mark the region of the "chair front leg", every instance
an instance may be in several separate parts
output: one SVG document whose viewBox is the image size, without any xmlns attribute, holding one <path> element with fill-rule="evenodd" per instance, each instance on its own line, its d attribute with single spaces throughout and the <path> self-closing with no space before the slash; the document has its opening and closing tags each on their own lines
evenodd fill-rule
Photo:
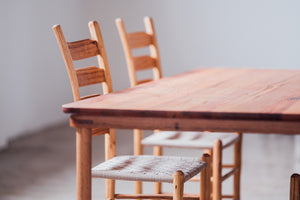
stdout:
<svg viewBox="0 0 300 200">
<path fill-rule="evenodd" d="M 174 175 L 173 176 L 173 200 L 183 200 L 184 183 L 184 175 L 182 171 L 176 171 Z"/>
<path fill-rule="evenodd" d="M 153 155 L 158 156 L 162 156 L 163 152 L 163 151 L 162 147 L 158 146 L 154 146 L 156 147 L 153 147 Z M 154 190 L 155 194 L 161 194 L 162 192 L 162 183 L 158 182 L 154 184 L 154 188 L 155 186 Z M 155 134 L 157 132 L 159 132 L 159 130 L 155 130 L 154 133 Z"/>
<path fill-rule="evenodd" d="M 209 154 L 205 153 L 202 157 L 201 160 L 207 163 L 207 165 L 205 169 L 200 172 L 200 200 L 210 200 L 211 192 L 211 157 Z"/>
<path fill-rule="evenodd" d="M 213 163 L 212 161 L 213 169 L 213 186 L 212 190 L 213 194 L 213 200 L 221 200 L 222 198 L 222 158 L 222 144 L 221 140 L 217 139 L 219 140 L 215 141 L 213 148 Z"/>
<path fill-rule="evenodd" d="M 105 153 L 106 151 L 105 159 L 108 160 L 116 156 L 116 134 L 115 129 L 109 129 L 109 133 L 105 134 Z M 107 179 L 105 181 L 105 186 L 106 200 L 114 200 L 115 198 L 115 180 Z"/>
<path fill-rule="evenodd" d="M 134 146 L 134 155 L 143 155 L 143 147 L 141 143 L 141 142 L 143 138 L 143 131 L 139 129 L 135 129 L 133 130 Z M 135 194 L 142 194 L 142 182 L 135 182 Z"/>
<path fill-rule="evenodd" d="M 104 199 L 109 200 L 114 200 L 115 198 L 115 180 L 107 179 L 105 180 L 106 194 L 105 196 L 107 197 Z"/>
</svg>

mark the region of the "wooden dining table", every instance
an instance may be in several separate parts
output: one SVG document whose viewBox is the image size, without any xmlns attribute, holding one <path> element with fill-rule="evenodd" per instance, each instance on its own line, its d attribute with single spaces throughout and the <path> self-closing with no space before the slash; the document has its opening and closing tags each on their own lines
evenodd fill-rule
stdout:
<svg viewBox="0 0 300 200">
<path fill-rule="evenodd" d="M 232 132 L 272 134 L 300 134 L 300 70 L 280 70 L 236 68 L 201 68 L 134 87 L 105 95 L 63 105 L 63 111 L 70 114 L 70 127 L 77 127 L 77 192 L 78 200 L 86 200 L 91 199 L 91 128 L 149 129 L 192 131 L 212 131 Z"/>
</svg>

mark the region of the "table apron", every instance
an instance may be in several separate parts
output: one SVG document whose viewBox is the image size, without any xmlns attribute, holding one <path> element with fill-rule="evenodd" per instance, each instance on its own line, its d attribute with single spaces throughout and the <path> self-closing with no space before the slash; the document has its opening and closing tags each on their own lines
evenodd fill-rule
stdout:
<svg viewBox="0 0 300 200">
<path fill-rule="evenodd" d="M 105 128 L 132 129 L 154 130 L 155 129 L 165 130 L 192 131 L 202 131 L 225 132 L 232 132 L 255 133 L 267 133 L 290 134 L 300 134 L 300 122 L 294 121 L 274 121 L 252 120 L 232 120 L 210 119 L 199 119 L 177 118 L 161 118 L 157 117 L 153 118 L 147 117 L 134 117 L 112 116 L 81 115 L 72 115 L 70 119 L 70 126 L 78 128 L 94 128 L 98 127 Z"/>
</svg>

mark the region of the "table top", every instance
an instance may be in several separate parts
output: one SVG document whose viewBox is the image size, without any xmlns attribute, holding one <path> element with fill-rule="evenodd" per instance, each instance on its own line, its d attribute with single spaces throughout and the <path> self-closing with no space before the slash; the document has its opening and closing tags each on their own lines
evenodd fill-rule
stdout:
<svg viewBox="0 0 300 200">
<path fill-rule="evenodd" d="M 83 115 L 112 116 L 137 117 L 189 118 L 206 119 L 232 119 L 286 121 L 300 121 L 300 70 L 280 70 L 258 69 L 224 68 L 201 68 L 199 69 L 138 86 L 109 94 L 63 105 L 63 111 L 67 113 Z"/>
</svg>

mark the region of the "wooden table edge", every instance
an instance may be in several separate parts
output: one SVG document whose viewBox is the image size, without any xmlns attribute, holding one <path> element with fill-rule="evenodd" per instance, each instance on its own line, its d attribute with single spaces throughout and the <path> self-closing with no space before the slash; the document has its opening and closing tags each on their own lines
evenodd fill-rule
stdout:
<svg viewBox="0 0 300 200">
<path fill-rule="evenodd" d="M 85 115 L 71 115 L 70 120 L 70 126 L 80 128 L 94 128 L 98 127 L 105 128 L 130 129 L 137 129 L 152 130 L 154 129 L 180 131 L 201 131 L 224 132 L 234 132 L 270 134 L 272 133 L 277 134 L 285 134 L 289 135 L 300 134 L 300 122 L 296 121 L 289 121 L 245 120 L 217 119 L 194 119 L 182 118 L 140 117 L 107 116 Z M 135 122 L 139 121 L 139 123 Z"/>
</svg>

